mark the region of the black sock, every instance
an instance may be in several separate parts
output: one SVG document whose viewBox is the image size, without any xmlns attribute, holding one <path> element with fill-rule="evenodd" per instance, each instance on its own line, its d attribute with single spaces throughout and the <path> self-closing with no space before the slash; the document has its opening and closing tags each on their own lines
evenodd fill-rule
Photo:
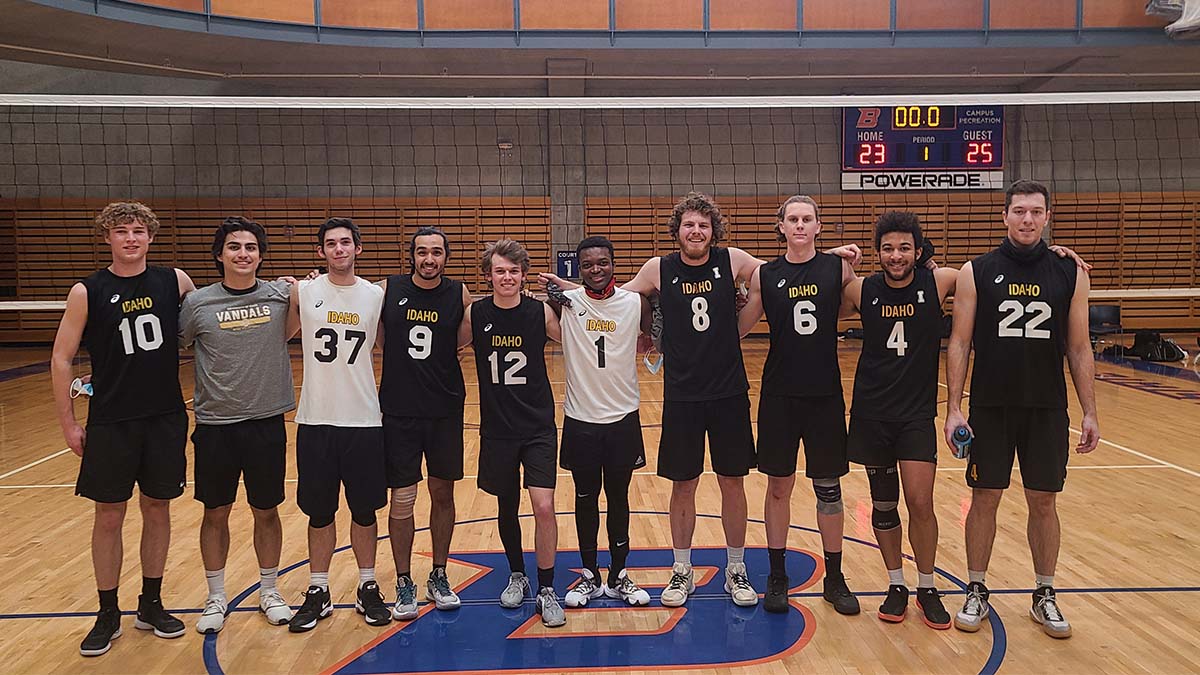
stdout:
<svg viewBox="0 0 1200 675">
<path fill-rule="evenodd" d="M 539 566 L 537 574 L 539 589 L 548 587 L 553 589 L 554 573 L 554 568 L 540 568 Z"/>
<path fill-rule="evenodd" d="M 99 606 L 101 610 L 118 608 L 118 592 L 117 587 L 109 590 L 99 590 Z"/>
<path fill-rule="evenodd" d="M 774 575 L 786 575 L 785 558 L 786 548 L 768 548 L 770 568 L 770 573 Z"/>
<path fill-rule="evenodd" d="M 580 550 L 582 566 L 593 574 L 593 579 L 599 582 L 600 579 L 597 560 L 598 556 L 596 549 L 587 551 Z"/>
<path fill-rule="evenodd" d="M 142 598 L 147 601 L 161 601 L 161 593 L 162 577 L 155 578 L 143 577 L 142 594 Z"/>
<path fill-rule="evenodd" d="M 842 552 L 832 552 L 824 551 L 825 568 L 826 566 L 825 575 L 827 579 L 839 579 L 843 576 L 841 567 L 842 557 Z"/>
<path fill-rule="evenodd" d="M 629 543 L 628 540 L 614 544 L 610 546 L 611 562 L 609 569 L 608 584 L 610 588 L 614 588 L 618 582 L 618 578 L 620 574 L 625 568 L 629 552 Z"/>
</svg>

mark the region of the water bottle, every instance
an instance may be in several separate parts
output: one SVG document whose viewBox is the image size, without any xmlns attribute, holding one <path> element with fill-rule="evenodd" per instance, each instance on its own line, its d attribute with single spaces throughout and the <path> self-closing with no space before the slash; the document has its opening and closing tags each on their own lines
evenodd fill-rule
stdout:
<svg viewBox="0 0 1200 675">
<path fill-rule="evenodd" d="M 964 425 L 960 425 L 954 431 L 952 435 L 952 439 L 954 447 L 954 456 L 959 459 L 964 459 L 968 457 L 970 452 L 970 447 L 973 440 L 973 435 L 968 427 Z"/>
</svg>

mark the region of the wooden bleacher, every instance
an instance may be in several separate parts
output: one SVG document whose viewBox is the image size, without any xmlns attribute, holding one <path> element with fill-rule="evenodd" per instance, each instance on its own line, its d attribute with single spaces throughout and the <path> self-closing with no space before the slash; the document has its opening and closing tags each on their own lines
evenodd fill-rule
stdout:
<svg viewBox="0 0 1200 675">
<path fill-rule="evenodd" d="M 447 272 L 467 282 L 476 293 L 484 289 L 477 259 L 485 243 L 504 236 L 520 240 L 529 248 L 534 271 L 552 269 L 550 206 L 547 198 L 481 198 L 253 200 L 157 200 L 152 204 L 163 223 L 150 255 L 154 264 L 182 266 L 200 286 L 219 279 L 210 255 L 212 230 L 226 215 L 241 214 L 265 224 L 272 239 L 262 275 L 302 274 L 318 264 L 314 239 L 317 226 L 330 215 L 352 216 L 364 229 L 365 248 L 358 267 L 360 275 L 373 280 L 400 271 L 407 260 L 408 239 L 419 226 L 436 225 L 447 231 L 453 249 Z M 1072 247 L 1093 264 L 1092 283 L 1095 289 L 1196 288 L 1200 193 L 1187 193 L 1060 194 L 1054 199 L 1053 240 Z M 0 200 L 0 241 L 11 242 L 17 254 L 15 269 L 0 275 L 0 300 L 51 301 L 64 299 L 69 286 L 106 263 L 107 253 L 95 234 L 91 218 L 105 203 L 95 200 Z M 820 241 L 822 248 L 856 241 L 868 254 L 859 274 L 876 272 L 871 231 L 876 217 L 888 208 L 905 208 L 919 213 L 926 235 L 938 246 L 938 260 L 955 267 L 993 247 L 1002 236 L 1000 194 L 817 194 L 824 226 Z M 676 250 L 666 228 L 674 198 L 589 198 L 584 209 L 588 234 L 608 235 L 617 248 L 617 277 L 629 279 L 646 258 Z M 773 232 L 776 211 L 784 196 L 718 198 L 730 224 L 728 243 L 767 259 L 783 251 Z M 1190 329 L 1200 327 L 1200 300 L 1190 297 L 1120 298 L 1126 328 Z M 57 311 L 0 311 L 0 342 L 43 342 L 51 340 L 58 320 Z"/>
</svg>

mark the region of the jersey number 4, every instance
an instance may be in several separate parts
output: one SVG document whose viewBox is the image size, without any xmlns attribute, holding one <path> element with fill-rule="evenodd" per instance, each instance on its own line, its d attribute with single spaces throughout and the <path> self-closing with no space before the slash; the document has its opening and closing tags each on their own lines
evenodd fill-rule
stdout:
<svg viewBox="0 0 1200 675">
<path fill-rule="evenodd" d="M 315 338 L 325 340 L 321 350 L 314 352 L 314 356 L 319 362 L 326 363 L 334 362 L 338 355 L 339 336 L 336 330 L 327 327 L 317 330 L 314 335 Z M 346 329 L 344 333 L 344 339 L 353 343 L 348 360 L 348 364 L 354 364 L 359 353 L 366 340 L 367 335 L 365 331 Z"/>
<path fill-rule="evenodd" d="M 904 324 L 901 320 L 895 323 L 886 343 L 886 348 L 895 350 L 898 357 L 903 357 L 909 344 L 905 341 L 904 328 Z"/>
</svg>

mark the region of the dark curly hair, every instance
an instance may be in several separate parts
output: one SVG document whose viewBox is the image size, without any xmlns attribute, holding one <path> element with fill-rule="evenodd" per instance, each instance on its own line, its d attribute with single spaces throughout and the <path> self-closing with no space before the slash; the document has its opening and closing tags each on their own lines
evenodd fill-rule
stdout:
<svg viewBox="0 0 1200 675">
<path fill-rule="evenodd" d="M 668 225 L 670 236 L 677 240 L 683 214 L 689 211 L 694 211 L 711 218 L 712 234 L 711 244 L 715 244 L 726 237 L 726 222 L 717 204 L 707 195 L 694 191 L 689 193 L 675 204 Z"/>
</svg>

